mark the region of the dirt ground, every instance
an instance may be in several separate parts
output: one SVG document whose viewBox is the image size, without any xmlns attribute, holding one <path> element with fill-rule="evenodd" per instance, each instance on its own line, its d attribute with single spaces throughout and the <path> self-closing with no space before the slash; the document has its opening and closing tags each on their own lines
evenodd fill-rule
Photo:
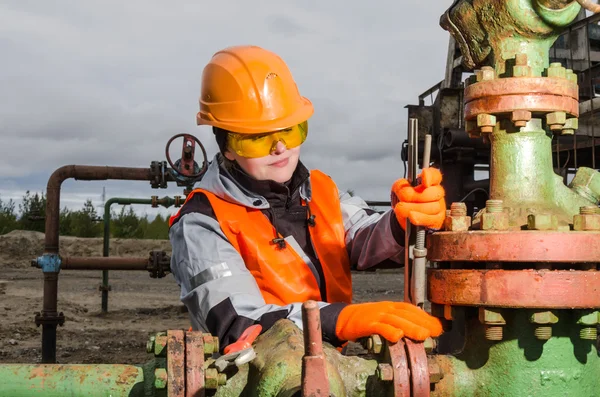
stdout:
<svg viewBox="0 0 600 397">
<path fill-rule="evenodd" d="M 62 270 L 59 277 L 58 310 L 63 312 L 66 318 L 65 325 L 57 329 L 57 362 L 62 363 L 112 363 L 135 364 L 146 362 L 149 358 L 145 348 L 149 335 L 169 329 L 187 329 L 189 325 L 188 314 L 179 300 L 179 288 L 171 275 L 161 279 L 153 279 L 145 272 L 110 271 L 110 284 L 113 290 L 109 293 L 108 314 L 102 314 L 99 287 L 101 279 L 101 271 L 84 271 Z M 34 314 L 42 309 L 43 277 L 41 270 L 30 267 L 30 261 L 42 253 L 44 234 L 35 232 L 15 231 L 0 237 L 0 363 L 38 363 L 41 359 L 41 329 L 34 325 Z M 403 290 L 403 274 L 397 270 L 383 270 L 375 272 L 353 272 L 355 302 L 383 300 L 402 300 Z M 169 241 L 113 239 L 111 243 L 111 256 L 146 256 L 151 249 L 166 250 L 170 256 L 170 246 Z M 102 238 L 87 239 L 68 237 L 60 237 L 60 255 L 87 256 L 102 256 Z"/>
</svg>

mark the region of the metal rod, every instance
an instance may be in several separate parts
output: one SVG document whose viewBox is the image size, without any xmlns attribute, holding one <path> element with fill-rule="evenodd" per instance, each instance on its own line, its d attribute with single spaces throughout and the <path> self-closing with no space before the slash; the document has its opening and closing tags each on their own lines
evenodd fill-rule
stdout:
<svg viewBox="0 0 600 397">
<path fill-rule="evenodd" d="M 154 177 L 151 168 L 140 168 L 72 165 L 68 165 L 59 168 L 53 172 L 48 181 L 46 197 L 45 245 L 44 254 L 58 254 L 59 248 L 59 225 L 60 203 L 60 191 L 62 183 L 66 180 L 72 178 L 78 180 L 129 180 L 150 181 Z M 58 273 L 44 272 L 44 292 L 42 317 L 58 317 L 57 308 L 57 295 Z M 42 335 L 42 363 L 56 363 L 56 331 L 57 323 L 43 324 Z M 168 172 L 165 177 L 167 181 L 172 181 L 172 176 Z"/>
<path fill-rule="evenodd" d="M 425 246 L 425 241 L 426 233 L 425 228 L 421 226 L 416 226 L 416 239 L 413 254 L 413 272 L 411 281 L 412 295 L 412 299 L 414 304 L 422 308 L 424 306 L 426 294 L 426 256 L 427 252 Z M 425 135 L 422 167 L 424 169 L 429 167 L 430 160 L 431 144 L 432 138 L 430 134 Z"/>
<path fill-rule="evenodd" d="M 409 121 L 407 134 L 408 136 L 408 150 L 407 173 L 407 181 L 413 185 L 415 177 L 416 161 L 415 150 L 415 137 L 418 126 L 418 121 L 414 118 L 410 118 Z M 411 272 L 410 249 L 411 224 L 407 219 L 405 227 L 404 262 L 404 302 L 411 302 Z"/>
<path fill-rule="evenodd" d="M 61 267 L 65 270 L 143 270 L 148 270 L 149 258 L 147 257 L 133 257 L 129 258 L 117 257 L 63 257 Z"/>
<path fill-rule="evenodd" d="M 304 397 L 309 397 L 321 396 L 325 397 L 329 396 L 329 382 L 327 374 L 324 352 L 323 352 L 320 310 L 318 303 L 312 300 L 305 302 L 302 306 L 302 314 L 304 341 L 305 353 L 302 360 L 302 373 L 301 382 L 302 388 L 301 395 Z"/>
</svg>

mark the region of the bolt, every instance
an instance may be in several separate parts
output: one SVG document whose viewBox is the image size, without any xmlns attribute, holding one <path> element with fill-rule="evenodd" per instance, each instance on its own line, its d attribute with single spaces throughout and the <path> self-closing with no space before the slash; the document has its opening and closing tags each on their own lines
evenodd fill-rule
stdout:
<svg viewBox="0 0 600 397">
<path fill-rule="evenodd" d="M 571 82 L 575 84 L 579 83 L 578 82 L 578 78 L 576 74 L 574 73 L 572 69 L 566 69 L 566 78 Z"/>
<path fill-rule="evenodd" d="M 596 206 L 584 206 L 580 207 L 580 214 L 583 215 L 593 215 L 598 213 L 598 207 Z"/>
<path fill-rule="evenodd" d="M 481 69 L 482 74 L 481 72 L 482 79 L 483 81 L 487 81 L 494 80 L 496 76 L 494 68 L 490 66 L 483 66 Z"/>
<path fill-rule="evenodd" d="M 154 355 L 157 356 L 162 356 L 166 355 L 167 339 L 168 341 L 166 333 L 162 332 L 161 333 L 157 333 L 155 336 L 154 351 Z"/>
<path fill-rule="evenodd" d="M 485 325 L 485 336 L 487 340 L 497 341 L 502 340 L 503 336 L 503 326 L 506 325 L 506 322 L 500 311 L 487 309 L 483 307 L 479 307 L 479 321 Z"/>
<path fill-rule="evenodd" d="M 154 385 L 156 389 L 164 389 L 167 387 L 168 377 L 166 369 L 162 368 L 156 368 L 154 372 L 155 378 Z"/>
<path fill-rule="evenodd" d="M 205 355 L 211 355 L 219 351 L 219 342 L 218 337 L 214 337 L 210 334 L 206 333 L 203 333 L 202 338 L 203 336 L 203 346 Z"/>
<path fill-rule="evenodd" d="M 561 135 L 573 135 L 578 128 L 578 118 L 568 118 L 562 128 L 561 133 Z"/>
<path fill-rule="evenodd" d="M 486 201 L 486 212 L 491 213 L 501 213 L 503 210 L 503 201 L 501 200 L 495 200 L 491 199 Z"/>
<path fill-rule="evenodd" d="M 598 207 L 594 206 L 585 206 L 580 208 L 580 214 L 574 215 L 573 220 L 573 229 L 576 231 L 595 231 L 600 230 L 600 214 L 598 211 Z"/>
<path fill-rule="evenodd" d="M 582 326 L 580 330 L 580 339 L 585 340 L 596 340 L 597 338 L 597 327 L 595 326 Z"/>
<path fill-rule="evenodd" d="M 513 66 L 513 77 L 527 77 L 531 75 L 531 70 L 530 66 L 526 63 L 528 62 L 527 54 L 516 54 L 515 61 L 515 66 Z"/>
<path fill-rule="evenodd" d="M 485 336 L 487 340 L 494 341 L 501 341 L 503 338 L 503 327 L 501 326 L 496 326 L 486 325 L 485 328 Z"/>
<path fill-rule="evenodd" d="M 547 77 L 554 78 L 566 78 L 566 70 L 562 65 L 562 64 L 558 62 L 559 63 L 551 63 L 549 68 L 547 70 Z"/>
<path fill-rule="evenodd" d="M 430 383 L 437 383 L 441 381 L 443 379 L 444 375 L 440 367 L 437 363 L 430 360 L 428 360 L 428 369 L 430 381 Z"/>
<path fill-rule="evenodd" d="M 566 113 L 564 112 L 551 112 L 546 115 L 546 122 L 549 127 L 551 131 L 561 130 L 565 124 L 567 119 L 566 118 Z"/>
<path fill-rule="evenodd" d="M 466 204 L 463 202 L 455 202 L 451 204 L 450 215 L 453 216 L 466 216 L 467 210 Z"/>
<path fill-rule="evenodd" d="M 555 215 L 544 213 L 538 214 L 529 214 L 527 220 L 527 226 L 528 230 L 552 230 L 558 228 L 558 219 Z"/>
<path fill-rule="evenodd" d="M 534 334 L 537 340 L 549 340 L 552 336 L 552 327 L 550 326 L 536 326 L 534 332 Z"/>
<path fill-rule="evenodd" d="M 146 349 L 147 353 L 151 353 L 154 351 L 155 343 L 155 337 L 156 336 L 152 335 L 147 342 Z"/>
<path fill-rule="evenodd" d="M 525 127 L 527 123 L 527 122 L 531 120 L 532 116 L 531 112 L 526 110 L 517 110 L 512 112 L 511 119 L 516 127 Z"/>
<path fill-rule="evenodd" d="M 376 334 L 374 334 L 367 338 L 366 347 L 368 353 L 373 354 L 377 354 L 381 353 L 383 347 L 383 343 L 380 336 Z"/>
<path fill-rule="evenodd" d="M 392 381 L 394 377 L 393 368 L 390 364 L 383 363 L 379 363 L 376 372 L 379 380 L 384 381 Z"/>
<path fill-rule="evenodd" d="M 477 115 L 477 125 L 480 129 L 481 134 L 482 133 L 491 133 L 496 124 L 496 116 L 489 114 L 482 113 Z"/>
<path fill-rule="evenodd" d="M 426 339 L 425 339 L 423 343 L 424 348 L 427 354 L 431 354 L 435 348 L 436 348 L 437 344 L 436 340 L 430 337 Z"/>
<path fill-rule="evenodd" d="M 527 54 L 523 53 L 518 53 L 520 54 L 516 54 L 515 59 L 515 64 L 519 66 L 523 66 L 527 65 L 528 61 L 528 59 Z"/>
</svg>

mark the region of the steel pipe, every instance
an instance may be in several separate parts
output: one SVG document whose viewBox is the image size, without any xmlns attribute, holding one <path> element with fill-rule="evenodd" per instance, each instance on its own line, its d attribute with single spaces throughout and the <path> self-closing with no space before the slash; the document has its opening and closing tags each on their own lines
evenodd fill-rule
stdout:
<svg viewBox="0 0 600 397">
<path fill-rule="evenodd" d="M 66 165 L 55 170 L 50 177 L 47 184 L 46 201 L 45 243 L 44 255 L 58 255 L 59 249 L 59 225 L 60 203 L 60 191 L 62 183 L 66 180 L 72 178 L 76 180 L 127 180 L 152 181 L 155 176 L 151 168 L 138 168 L 99 166 Z M 44 272 L 44 289 L 43 308 L 39 318 L 36 318 L 36 323 L 43 325 L 42 332 L 42 363 L 56 363 L 56 328 L 60 321 L 57 311 L 58 270 L 54 272 Z M 174 180 L 169 172 L 164 176 L 165 182 Z"/>
<path fill-rule="evenodd" d="M 129 258 L 117 257 L 64 257 L 62 260 L 62 269 L 67 270 L 116 270 L 131 271 L 148 270 L 149 257 L 133 257 Z"/>
</svg>

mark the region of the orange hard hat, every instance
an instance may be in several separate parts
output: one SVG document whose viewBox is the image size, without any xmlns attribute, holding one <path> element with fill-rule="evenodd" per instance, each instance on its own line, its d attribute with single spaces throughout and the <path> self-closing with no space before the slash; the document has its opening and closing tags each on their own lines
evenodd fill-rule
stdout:
<svg viewBox="0 0 600 397">
<path fill-rule="evenodd" d="M 197 125 L 208 125 L 243 134 L 255 134 L 282 130 L 301 123 L 309 119 L 314 111 L 312 103 L 306 98 L 301 96 L 289 69 L 285 63 L 278 55 L 257 46 L 236 46 L 224 49 L 216 53 L 203 71 L 200 104 L 200 110 L 197 115 Z"/>
</svg>

